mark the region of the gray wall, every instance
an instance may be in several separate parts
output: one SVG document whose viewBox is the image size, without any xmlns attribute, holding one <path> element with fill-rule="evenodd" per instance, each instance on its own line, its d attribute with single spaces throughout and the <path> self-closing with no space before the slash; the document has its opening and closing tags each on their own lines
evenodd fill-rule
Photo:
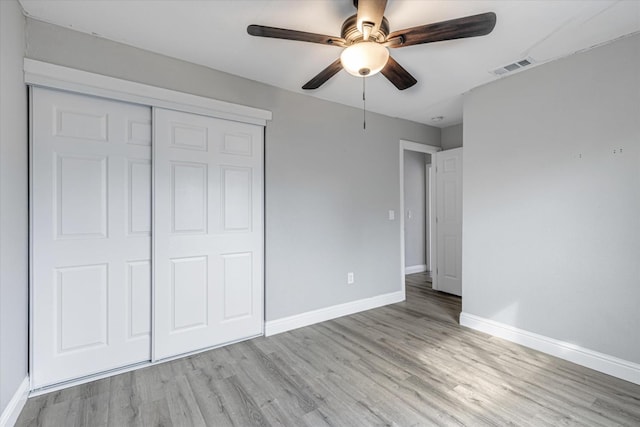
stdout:
<svg viewBox="0 0 640 427">
<path fill-rule="evenodd" d="M 471 91 L 464 99 L 463 259 L 463 311 L 640 364 L 640 169 L 640 34 L 511 76 Z"/>
<path fill-rule="evenodd" d="M 463 146 L 463 124 L 458 124 L 441 129 L 441 145 L 444 150 L 458 148 Z"/>
<path fill-rule="evenodd" d="M 399 210 L 399 139 L 439 145 L 439 129 L 407 121 L 369 113 L 366 132 L 362 128 L 362 111 L 287 91 L 146 51 L 33 20 L 27 19 L 27 57 L 84 70 L 250 106 L 271 110 L 273 117 L 266 130 L 266 318 L 273 320 L 325 307 L 400 290 L 400 222 L 387 220 L 388 210 Z M 347 272 L 355 272 L 355 285 L 346 286 Z"/>
<path fill-rule="evenodd" d="M 0 414 L 4 410 L 27 374 L 28 348 L 28 258 L 27 149 L 28 145 L 27 128 L 27 91 L 23 82 L 22 63 L 25 47 L 25 20 L 20 7 L 16 0 L 4 1 L 0 2 L 0 171 Z"/>
<path fill-rule="evenodd" d="M 425 265 L 427 256 L 426 235 L 427 228 L 426 225 L 426 176 L 425 165 L 427 161 L 428 154 L 406 150 L 404 152 L 404 185 L 405 245 L 405 267 Z"/>
</svg>

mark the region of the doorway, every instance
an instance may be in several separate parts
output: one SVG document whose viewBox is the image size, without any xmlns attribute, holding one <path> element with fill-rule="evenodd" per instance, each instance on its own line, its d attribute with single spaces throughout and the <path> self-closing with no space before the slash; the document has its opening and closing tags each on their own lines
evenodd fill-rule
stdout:
<svg viewBox="0 0 640 427">
<path fill-rule="evenodd" d="M 405 276 L 409 274 L 421 273 L 426 274 L 431 278 L 433 288 L 437 289 L 436 278 L 434 274 L 430 274 L 436 264 L 435 227 L 435 182 L 434 169 L 431 165 L 435 155 L 441 148 L 408 141 L 400 140 L 400 183 L 401 213 L 400 217 L 401 227 L 401 280 L 403 292 L 405 292 Z"/>
<path fill-rule="evenodd" d="M 404 209 L 403 213 L 405 224 L 405 275 L 421 273 L 430 278 L 432 269 L 431 256 L 431 244 L 432 234 L 429 221 L 431 215 L 430 208 L 432 204 L 429 199 L 432 194 L 430 186 L 431 160 L 431 154 L 404 150 Z"/>
</svg>

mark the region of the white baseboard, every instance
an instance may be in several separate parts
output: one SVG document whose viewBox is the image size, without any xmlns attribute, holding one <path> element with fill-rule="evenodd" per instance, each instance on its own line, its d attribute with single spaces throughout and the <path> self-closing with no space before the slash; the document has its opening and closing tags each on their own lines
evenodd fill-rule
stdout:
<svg viewBox="0 0 640 427">
<path fill-rule="evenodd" d="M 640 364 L 621 359 L 572 344 L 527 331 L 505 324 L 463 312 L 460 316 L 460 324 L 464 326 L 502 338 L 510 341 L 592 369 L 640 385 Z"/>
<path fill-rule="evenodd" d="M 271 321 L 265 322 L 265 335 L 269 336 L 306 326 L 344 316 L 394 303 L 400 302 L 405 300 L 405 292 L 399 291 L 328 307 L 299 314 Z"/>
<path fill-rule="evenodd" d="M 13 427 L 15 424 L 27 400 L 29 392 L 29 377 L 26 376 L 3 411 L 0 417 L 0 427 Z"/>
<path fill-rule="evenodd" d="M 424 264 L 420 265 L 409 266 L 405 267 L 405 275 L 417 273 L 426 272 L 428 267 Z"/>
</svg>

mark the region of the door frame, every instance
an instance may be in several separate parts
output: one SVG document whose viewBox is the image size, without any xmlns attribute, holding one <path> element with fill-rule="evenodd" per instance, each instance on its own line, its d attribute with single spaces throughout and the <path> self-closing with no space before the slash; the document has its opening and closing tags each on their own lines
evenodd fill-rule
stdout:
<svg viewBox="0 0 640 427">
<path fill-rule="evenodd" d="M 443 149 L 439 147 L 415 142 L 407 140 L 400 140 L 399 145 L 400 211 L 400 276 L 402 293 L 406 296 L 405 277 L 405 223 L 404 172 L 404 151 L 413 151 L 432 155 L 432 165 L 436 153 Z M 435 246 L 436 229 L 435 214 L 435 197 L 434 193 L 435 179 L 430 179 L 429 187 L 430 187 L 428 204 L 429 208 L 429 230 L 430 236 L 429 249 L 429 253 L 431 261 L 431 268 L 437 265 Z M 432 285 L 434 289 L 437 289 L 436 277 L 432 275 Z"/>
<path fill-rule="evenodd" d="M 435 215 L 435 211 L 431 211 L 435 205 L 435 171 L 434 156 L 432 156 L 431 163 L 426 165 L 425 170 L 425 213 L 426 211 L 425 226 L 427 231 L 424 236 L 429 238 L 425 239 L 426 257 L 425 262 L 427 270 L 431 272 L 435 264 L 433 261 L 433 254 L 435 249 L 432 244 L 434 240 L 432 225 L 432 220 Z"/>
</svg>

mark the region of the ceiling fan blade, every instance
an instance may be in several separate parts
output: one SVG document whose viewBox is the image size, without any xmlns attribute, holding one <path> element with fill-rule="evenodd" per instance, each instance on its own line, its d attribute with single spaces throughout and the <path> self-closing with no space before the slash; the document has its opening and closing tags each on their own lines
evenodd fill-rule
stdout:
<svg viewBox="0 0 640 427">
<path fill-rule="evenodd" d="M 366 34 L 365 41 L 368 37 L 368 34 L 376 34 L 380 27 L 386 6 L 387 0 L 355 0 L 354 2 L 357 8 L 357 28 L 364 34 L 365 32 L 363 28 L 363 22 L 367 22 L 372 24 L 370 32 Z"/>
<path fill-rule="evenodd" d="M 248 34 L 255 36 L 308 42 L 342 47 L 346 47 L 346 43 L 344 39 L 337 37 L 319 34 L 300 31 L 259 25 L 248 25 L 247 30 Z"/>
<path fill-rule="evenodd" d="M 317 89 L 337 73 L 343 68 L 340 58 L 339 58 L 314 77 L 301 88 L 307 90 L 313 89 Z"/>
<path fill-rule="evenodd" d="M 386 45 L 393 48 L 404 47 L 419 44 L 479 36 L 488 34 L 492 31 L 496 23 L 496 14 L 491 12 L 481 14 L 415 27 L 393 32 L 388 36 Z"/>
<path fill-rule="evenodd" d="M 400 90 L 404 90 L 416 84 L 417 80 L 397 62 L 391 57 L 389 57 L 388 61 L 384 68 L 380 71 L 384 76 Z"/>
</svg>

